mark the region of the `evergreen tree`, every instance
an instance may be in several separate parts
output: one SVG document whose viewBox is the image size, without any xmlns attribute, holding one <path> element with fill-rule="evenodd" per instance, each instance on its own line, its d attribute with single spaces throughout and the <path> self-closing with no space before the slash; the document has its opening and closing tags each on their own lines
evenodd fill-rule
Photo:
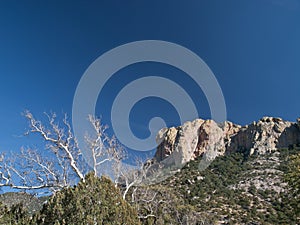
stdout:
<svg viewBox="0 0 300 225">
<path fill-rule="evenodd" d="M 27 225 L 32 224 L 31 221 L 31 219 L 28 213 L 23 207 L 22 204 L 13 205 L 11 208 L 9 208 L 5 206 L 0 203 L 0 224 L 13 225 Z"/>
<path fill-rule="evenodd" d="M 114 186 L 110 179 L 103 177 L 101 178 L 95 177 L 93 173 L 89 173 L 85 178 L 85 182 L 81 181 L 78 185 L 72 188 L 67 188 L 56 193 L 43 208 L 40 214 L 36 216 L 34 220 L 39 224 L 69 224 L 67 225 L 76 224 L 126 224 L 131 225 L 140 224 L 136 211 L 122 199 L 118 189 L 114 187 Z"/>
</svg>

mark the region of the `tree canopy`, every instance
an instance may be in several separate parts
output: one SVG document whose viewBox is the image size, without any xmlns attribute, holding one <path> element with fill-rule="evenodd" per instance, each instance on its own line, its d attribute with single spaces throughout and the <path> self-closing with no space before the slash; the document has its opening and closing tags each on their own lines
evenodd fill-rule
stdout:
<svg viewBox="0 0 300 225">
<path fill-rule="evenodd" d="M 133 208 L 123 200 L 118 189 L 114 187 L 114 186 L 110 179 L 103 177 L 99 178 L 93 175 L 95 173 L 90 173 L 86 175 L 85 182 L 79 182 L 78 185 L 71 188 L 67 188 L 55 194 L 44 207 L 41 211 L 40 215 L 37 216 L 36 220 L 38 224 L 132 224 L 130 225 L 140 224 L 137 214 L 134 208 Z"/>
</svg>

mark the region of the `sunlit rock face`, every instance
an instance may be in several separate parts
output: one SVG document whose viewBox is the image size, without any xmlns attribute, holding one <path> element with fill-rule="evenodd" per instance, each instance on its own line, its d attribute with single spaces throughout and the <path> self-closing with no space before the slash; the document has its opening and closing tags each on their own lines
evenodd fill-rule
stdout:
<svg viewBox="0 0 300 225">
<path fill-rule="evenodd" d="M 165 128 L 160 131 L 157 136 L 157 142 L 160 143 L 158 147 L 155 155 L 155 159 L 159 162 L 167 158 L 170 163 L 177 165 L 183 164 L 198 157 L 207 152 L 211 152 L 212 157 L 225 154 L 226 148 L 230 143 L 230 137 L 235 134 L 239 131 L 241 127 L 230 122 L 219 124 L 212 120 L 208 120 L 196 119 L 196 120 L 189 122 L 184 123 L 182 126 L 169 128 Z"/>
<path fill-rule="evenodd" d="M 159 162 L 167 160 L 170 164 L 181 165 L 202 155 L 205 153 L 210 152 L 211 159 L 219 155 L 223 155 L 230 152 L 244 151 L 250 155 L 253 154 L 264 154 L 280 148 L 288 147 L 291 145 L 300 143 L 300 118 L 294 123 L 280 119 L 282 118 L 264 117 L 257 122 L 254 122 L 249 125 L 243 127 L 227 121 L 223 123 L 219 124 L 212 120 L 207 120 L 197 119 L 191 122 L 187 122 L 178 127 L 164 128 L 160 130 L 157 136 L 157 141 L 159 144 L 154 159 Z"/>
<path fill-rule="evenodd" d="M 300 142 L 300 134 L 298 124 L 287 121 L 285 121 L 280 118 L 267 117 L 263 117 L 262 119 L 247 126 L 240 129 L 240 131 L 235 135 L 231 136 L 231 143 L 228 147 L 227 151 L 231 152 L 235 152 L 239 150 L 243 150 L 248 151 L 250 155 L 255 153 L 260 154 L 264 154 L 280 148 L 290 147 L 289 146 Z"/>
</svg>

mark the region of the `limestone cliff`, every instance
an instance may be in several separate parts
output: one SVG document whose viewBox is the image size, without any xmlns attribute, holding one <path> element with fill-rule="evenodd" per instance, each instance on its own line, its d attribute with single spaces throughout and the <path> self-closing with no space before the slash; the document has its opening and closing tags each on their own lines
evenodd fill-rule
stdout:
<svg viewBox="0 0 300 225">
<path fill-rule="evenodd" d="M 205 153 L 212 159 L 219 155 L 223 155 L 227 153 L 241 151 L 245 151 L 249 154 L 263 154 L 281 148 L 288 147 L 294 144 L 300 143 L 300 119 L 298 119 L 296 123 L 285 121 L 280 118 L 264 117 L 258 121 L 246 126 L 241 126 L 227 121 L 218 125 L 214 120 L 207 120 L 197 119 L 191 122 L 187 122 L 178 127 L 164 128 L 160 130 L 157 136 L 157 142 L 160 143 L 154 158 L 157 162 L 168 161 L 169 164 L 181 165 L 202 155 Z"/>
</svg>

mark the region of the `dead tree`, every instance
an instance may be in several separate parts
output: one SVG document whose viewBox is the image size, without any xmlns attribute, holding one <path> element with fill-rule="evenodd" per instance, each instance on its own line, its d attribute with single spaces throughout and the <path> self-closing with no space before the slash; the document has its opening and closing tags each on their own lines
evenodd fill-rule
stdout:
<svg viewBox="0 0 300 225">
<path fill-rule="evenodd" d="M 88 146 L 92 153 L 93 164 L 93 168 L 94 174 L 99 176 L 104 174 L 101 174 L 101 166 L 105 163 L 110 163 L 113 171 L 118 173 L 116 169 L 121 165 L 121 161 L 126 158 L 126 153 L 123 147 L 120 145 L 115 137 L 109 137 L 106 132 L 108 127 L 102 124 L 100 119 L 98 119 L 93 116 L 89 115 L 88 119 L 92 125 L 94 132 L 94 136 L 86 135 L 85 139 L 88 145 Z"/>
<path fill-rule="evenodd" d="M 9 159 L 3 155 L 0 158 L 0 187 L 8 187 L 16 189 L 29 189 L 33 190 L 47 188 L 53 192 L 67 186 L 73 185 L 80 180 L 85 180 L 84 176 L 90 169 L 89 165 L 83 160 L 82 152 L 78 145 L 76 138 L 73 133 L 71 126 L 66 115 L 59 124 L 56 114 L 46 115 L 47 123 L 43 123 L 35 118 L 29 111 L 25 111 L 24 115 L 27 119 L 29 123 L 29 129 L 26 135 L 33 133 L 41 137 L 45 144 L 44 150 L 29 149 L 21 149 L 20 154 L 13 158 L 11 156 Z M 96 175 L 101 175 L 101 171 L 99 171 L 99 167 L 106 162 L 112 162 L 116 165 L 121 162 L 125 154 L 123 149 L 114 137 L 110 138 L 106 133 L 106 127 L 102 125 L 100 119 L 90 116 L 87 118 L 91 123 L 95 132 L 94 136 L 87 134 L 86 139 L 87 143 L 92 153 L 93 161 L 93 169 Z"/>
</svg>

